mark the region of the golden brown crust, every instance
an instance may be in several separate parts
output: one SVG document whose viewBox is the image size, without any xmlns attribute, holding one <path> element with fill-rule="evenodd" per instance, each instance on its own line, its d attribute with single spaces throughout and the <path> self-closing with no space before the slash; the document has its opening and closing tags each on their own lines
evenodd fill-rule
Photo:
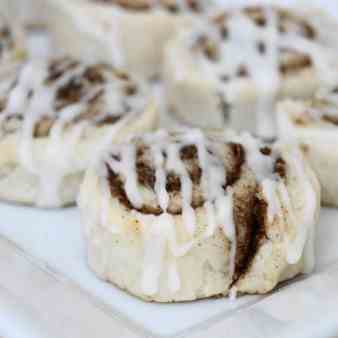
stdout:
<svg viewBox="0 0 338 338">
<path fill-rule="evenodd" d="M 235 283 L 247 273 L 259 248 L 266 239 L 265 228 L 267 220 L 267 203 L 262 196 L 258 182 L 254 178 L 241 180 L 241 175 L 245 161 L 245 152 L 243 146 L 237 143 L 228 143 L 226 146 L 227 150 L 226 159 L 231 159 L 228 168 L 225 168 L 227 177 L 225 189 L 231 185 L 233 189 L 233 214 L 236 231 L 236 245 L 235 268 L 232 284 Z M 141 213 L 146 214 L 159 215 L 163 213 L 160 207 L 155 203 L 143 205 L 141 208 L 135 208 L 129 200 L 124 189 L 124 182 L 122 177 L 114 172 L 107 163 L 108 180 L 111 194 L 114 198 L 118 199 L 121 205 L 130 210 L 135 210 Z M 149 162 L 149 148 L 142 146 L 137 149 L 136 166 L 137 178 L 140 185 L 153 190 L 155 185 L 155 170 Z M 186 168 L 194 185 L 199 186 L 201 177 L 201 170 L 198 165 L 198 154 L 196 146 L 192 145 L 183 146 L 180 152 L 180 157 Z M 180 179 L 175 173 L 168 173 L 166 188 L 171 197 L 180 194 L 181 184 Z M 286 176 L 286 166 L 285 161 L 279 156 L 275 162 L 275 173 L 282 178 Z M 196 194 L 193 198 L 191 206 L 195 209 L 203 207 L 204 203 L 203 196 Z M 168 207 L 168 213 L 175 215 L 180 215 L 182 211 L 180 208 Z M 261 153 L 267 156 L 272 156 L 272 150 L 268 146 L 261 148 Z M 115 160 L 120 161 L 121 159 L 119 155 L 113 155 Z"/>
<path fill-rule="evenodd" d="M 204 202 L 203 194 L 200 187 L 202 174 L 202 170 L 199 165 L 198 152 L 195 145 L 185 145 L 180 150 L 180 157 L 194 186 L 191 206 L 196 209 L 203 206 Z M 242 144 L 230 142 L 225 145 L 224 160 L 227 163 L 224 169 L 226 177 L 226 184 L 222 187 L 225 191 L 229 186 L 233 186 L 241 179 L 242 169 L 245 164 L 245 151 Z M 141 143 L 137 145 L 135 167 L 138 183 L 141 186 L 152 191 L 154 194 L 155 189 L 156 175 L 152 161 L 149 147 Z M 140 210 L 132 205 L 128 198 L 124 189 L 124 179 L 118 174 L 114 172 L 108 164 L 106 164 L 107 172 L 107 176 L 112 196 L 118 199 L 121 204 L 128 209 L 134 209 L 146 214 L 151 214 L 158 215 L 164 212 L 158 205 L 144 205 Z M 176 173 L 168 171 L 166 179 L 166 190 L 173 199 L 177 198 L 181 191 L 181 179 Z M 282 179 L 286 177 L 286 163 L 281 157 L 277 157 L 274 164 L 274 173 L 278 175 Z M 176 215 L 182 213 L 181 206 L 176 203 L 169 204 L 168 212 Z M 261 153 L 267 156 L 272 156 L 272 151 L 270 147 L 266 146 L 260 149 Z M 121 161 L 121 156 L 118 154 L 111 155 L 115 161 Z M 208 149 L 209 155 L 214 156 L 213 151 Z M 163 157 L 167 159 L 167 154 L 163 151 Z"/>
</svg>

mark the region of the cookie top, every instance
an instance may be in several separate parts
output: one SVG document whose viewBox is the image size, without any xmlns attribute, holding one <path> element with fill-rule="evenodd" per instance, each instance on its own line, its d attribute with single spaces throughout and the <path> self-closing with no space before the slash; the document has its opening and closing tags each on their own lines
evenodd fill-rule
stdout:
<svg viewBox="0 0 338 338">
<path fill-rule="evenodd" d="M 23 34 L 18 27 L 15 27 L 9 24 L 5 18 L 0 15 L 0 74 L 2 74 L 3 69 L 14 63 L 19 63 L 24 59 L 25 53 L 22 38 Z"/>
<path fill-rule="evenodd" d="M 247 154 L 242 143 L 238 142 L 227 142 L 212 136 L 205 136 L 199 131 L 195 130 L 188 133 L 168 133 L 164 131 L 133 139 L 131 143 L 116 147 L 108 158 L 107 163 L 108 176 L 112 194 L 119 199 L 124 206 L 130 209 L 134 209 L 146 214 L 158 215 L 167 212 L 174 215 L 183 213 L 183 206 L 188 198 L 188 204 L 194 209 L 202 207 L 209 197 L 209 188 L 211 180 L 216 180 L 215 184 L 220 190 L 211 192 L 212 200 L 242 179 L 242 169 L 247 168 L 246 163 Z M 282 161 L 270 148 L 257 142 L 255 152 L 257 157 L 272 170 L 269 174 L 267 168 L 261 170 L 267 175 L 276 173 L 285 176 L 285 170 L 279 168 L 278 163 Z M 135 185 L 128 195 L 125 184 L 129 175 L 135 177 Z M 139 186 L 151 192 L 147 196 L 150 200 L 140 201 L 141 197 L 137 192 Z M 243 174 L 247 174 L 247 178 L 255 176 L 253 172 L 248 173 L 244 170 Z M 190 192 L 183 188 L 186 183 L 190 188 Z M 123 164 L 128 165 L 128 170 L 124 169 Z M 130 156 L 127 161 L 124 156 Z M 267 158 L 272 162 L 267 164 Z M 162 201 L 166 201 L 165 206 Z"/>
<path fill-rule="evenodd" d="M 228 239 L 238 249 L 230 264 L 234 282 L 246 272 L 264 237 L 264 227 L 278 212 L 275 206 L 273 189 L 274 185 L 287 181 L 288 167 L 280 151 L 273 145 L 267 145 L 247 134 L 232 136 L 205 134 L 199 130 L 190 130 L 183 132 L 171 133 L 161 130 L 155 133 L 134 138 L 131 142 L 111 147 L 101 162 L 99 172 L 103 173 L 112 198 L 116 199 L 124 210 L 134 213 L 142 220 L 146 217 L 166 218 L 172 221 L 178 217 L 182 217 L 182 226 L 192 237 L 211 236 L 221 227 Z M 205 233 L 201 234 L 196 221 L 203 211 L 205 213 L 206 225 Z"/>
<path fill-rule="evenodd" d="M 160 9 L 168 12 L 174 14 L 179 14 L 187 12 L 195 13 L 197 14 L 205 12 L 208 7 L 210 7 L 208 3 L 211 1 L 193 0 L 139 0 L 135 1 L 127 0 L 90 0 L 91 2 L 96 3 L 101 3 L 105 5 L 115 5 L 127 10 L 137 11 L 140 12 L 144 12 L 155 9 Z"/>
<path fill-rule="evenodd" d="M 169 81 L 195 86 L 196 78 L 203 80 L 208 91 L 219 103 L 216 113 L 227 119 L 230 107 L 248 103 L 253 104 L 253 113 L 257 112 L 257 133 L 266 137 L 273 137 L 275 133 L 275 123 L 272 112 L 275 100 L 284 95 L 290 96 L 313 91 L 313 87 L 317 85 L 330 85 L 335 82 L 335 70 L 337 66 L 336 52 L 338 45 L 338 40 L 331 32 L 336 29 L 330 19 L 321 13 L 316 14 L 269 6 L 236 8 L 210 17 L 204 24 L 182 31 L 175 40 L 170 43 L 166 53 L 167 60 Z"/>
<path fill-rule="evenodd" d="M 83 172 L 106 144 L 112 143 L 117 135 L 130 127 L 137 119 L 142 124 L 142 119 L 152 104 L 149 92 L 144 84 L 134 80 L 130 75 L 105 64 L 86 64 L 67 57 L 52 60 L 27 63 L 0 84 L 0 141 L 7 142 L 13 142 L 15 146 L 15 157 L 18 164 L 31 174 L 37 177 L 39 188 L 36 199 L 39 206 L 54 207 L 60 206 L 62 202 L 60 193 L 63 181 L 65 177 Z"/>
<path fill-rule="evenodd" d="M 0 126 L 1 134 L 11 133 L 19 131 L 22 127 L 30 129 L 23 132 L 31 134 L 33 138 L 47 137 L 54 126 L 62 124 L 63 130 L 81 124 L 86 124 L 99 126 L 116 124 L 131 114 L 143 112 L 148 101 L 146 91 L 143 84 L 139 83 L 126 73 L 105 64 L 85 64 L 70 58 L 66 57 L 52 60 L 48 62 L 30 63 L 25 65 L 3 84 L 0 90 Z"/>
</svg>

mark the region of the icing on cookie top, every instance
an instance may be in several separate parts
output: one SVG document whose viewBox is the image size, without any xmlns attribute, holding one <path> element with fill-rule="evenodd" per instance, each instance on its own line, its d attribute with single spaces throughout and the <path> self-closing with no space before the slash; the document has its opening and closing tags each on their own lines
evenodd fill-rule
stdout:
<svg viewBox="0 0 338 338">
<path fill-rule="evenodd" d="M 320 90 L 313 99 L 309 100 L 303 102 L 295 102 L 296 106 L 298 104 L 297 108 L 292 114 L 292 121 L 299 127 L 306 127 L 311 124 L 316 124 L 321 123 L 321 124 L 334 127 L 334 126 L 338 126 L 338 87 L 333 88 Z"/>
<path fill-rule="evenodd" d="M 305 70 L 314 69 L 324 85 L 333 82 L 332 68 L 336 62 L 333 51 L 334 46 L 329 46 L 327 42 L 322 39 L 324 27 L 320 27 L 312 22 L 311 18 L 302 17 L 289 10 L 272 7 L 250 7 L 220 14 L 210 19 L 209 23 L 198 31 L 182 34 L 183 38 L 195 54 L 195 61 L 200 64 L 206 77 L 214 82 L 220 97 L 224 98 L 230 103 L 237 100 L 245 83 L 250 80 L 256 88 L 257 102 L 257 108 L 259 115 L 258 132 L 267 137 L 274 136 L 274 121 L 271 112 L 275 98 L 279 93 L 283 78 L 287 75 L 296 75 Z"/>
<path fill-rule="evenodd" d="M 147 11 L 153 9 L 161 9 L 169 12 L 175 14 L 179 14 L 183 12 L 187 12 L 198 13 L 204 12 L 208 6 L 208 1 L 194 0 L 138 0 L 134 1 L 130 0 L 91 0 L 92 2 L 101 3 L 108 5 L 117 5 L 124 9 L 138 11 Z"/>
<path fill-rule="evenodd" d="M 5 83 L 9 86 L 4 89 L 0 98 L 1 105 L 0 110 L 3 121 L 1 126 L 4 133 L 7 128 L 7 123 L 14 119 L 34 119 L 34 137 L 44 137 L 48 136 L 54 124 L 64 119 L 70 109 L 77 108 L 77 112 L 67 118 L 66 128 L 81 122 L 89 122 L 96 125 L 113 124 L 131 112 L 143 112 L 146 102 L 144 88 L 126 73 L 104 64 L 84 64 L 69 58 L 62 58 L 45 63 L 31 63 L 24 66 L 12 80 Z"/>
<path fill-rule="evenodd" d="M 288 174 L 288 167 L 280 152 L 274 145 L 269 146 L 247 134 L 239 135 L 205 135 L 199 130 L 189 130 L 185 132 L 173 133 L 162 131 L 136 138 L 129 143 L 113 146 L 101 162 L 103 176 L 110 189 L 106 197 L 108 201 L 111 196 L 119 201 L 121 207 L 134 214 L 142 225 L 144 240 L 144 264 L 142 282 L 142 288 L 145 294 L 152 295 L 158 291 L 159 276 L 163 270 L 163 259 L 167 245 L 174 259 L 171 263 L 168 280 L 169 289 L 173 292 L 178 292 L 180 285 L 175 258 L 186 255 L 197 242 L 196 238 L 203 239 L 213 236 L 216 231 L 223 231 L 230 245 L 228 273 L 232 284 L 245 274 L 264 237 L 264 224 L 275 220 L 281 212 L 281 205 L 277 195 L 281 185 L 285 186 Z M 298 244 L 288 243 L 290 258 L 293 262 L 301 257 L 307 237 L 306 230 Z M 192 239 L 184 244 L 177 244 L 176 224 L 177 217 L 181 217 L 183 227 Z M 201 212 L 205 213 L 205 228 L 201 230 L 199 222 Z M 100 219 L 103 220 L 108 202 L 102 202 Z M 312 225 L 307 223 L 303 225 L 307 228 Z M 154 247 L 155 242 L 160 244 Z"/>
<path fill-rule="evenodd" d="M 114 155 L 108 162 L 110 184 L 113 194 L 130 209 L 135 209 L 145 214 L 152 214 L 157 215 L 167 212 L 175 215 L 185 213 L 190 213 L 204 204 L 205 200 L 203 189 L 206 184 L 202 168 L 204 164 L 199 162 L 199 150 L 195 144 L 189 144 L 189 140 L 181 142 L 178 134 L 176 143 L 169 145 L 168 140 L 162 139 L 163 146 L 151 146 L 151 142 L 161 142 L 158 138 L 147 142 L 143 140 L 136 141 L 135 146 L 129 147 L 134 153 L 134 159 L 128 159 L 128 165 L 135 160 L 135 167 L 137 183 L 134 187 L 141 185 L 153 192 L 159 198 L 142 204 L 136 193 L 137 189 L 126 193 L 123 181 L 124 170 L 120 165 L 123 160 L 124 150 Z M 210 142 L 205 155 L 206 159 L 215 162 L 214 171 L 219 170 L 217 176 L 220 181 L 215 185 L 225 189 L 235 183 L 239 177 L 242 164 L 244 160 L 242 146 L 231 143 L 226 151 L 219 143 L 218 149 Z M 226 158 L 232 156 L 231 161 L 225 162 Z M 186 209 L 181 205 L 187 200 Z M 220 151 L 224 153 L 216 154 Z"/>
<path fill-rule="evenodd" d="M 73 163 L 72 158 L 76 157 L 76 150 L 82 139 L 94 132 L 95 128 L 110 128 L 109 135 L 102 134 L 97 141 L 96 147 L 102 146 L 103 141 L 107 142 L 130 118 L 145 111 L 147 101 L 147 97 L 144 86 L 136 82 L 127 74 L 104 64 L 84 64 L 69 58 L 62 58 L 48 62 L 28 63 L 17 73 L 12 75 L 12 79 L 2 84 L 0 96 L 0 137 L 9 137 L 13 134 L 19 137 L 19 148 L 18 155 L 20 163 L 26 169 L 39 177 L 41 187 L 39 203 L 43 206 L 58 205 L 60 197 L 59 192 L 60 185 L 64 177 L 71 174 L 85 169 L 88 163 Z M 46 142 L 46 147 L 37 152 L 36 148 L 39 141 Z"/>
</svg>

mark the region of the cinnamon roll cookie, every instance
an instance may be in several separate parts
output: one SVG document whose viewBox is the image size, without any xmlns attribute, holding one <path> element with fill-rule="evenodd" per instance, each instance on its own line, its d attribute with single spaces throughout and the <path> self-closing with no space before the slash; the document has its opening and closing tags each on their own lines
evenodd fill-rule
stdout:
<svg viewBox="0 0 338 338">
<path fill-rule="evenodd" d="M 249 7 L 222 13 L 212 16 L 206 26 L 183 32 L 169 44 L 166 50 L 165 78 L 170 108 L 179 118 L 194 125 L 216 127 L 229 122 L 236 129 L 251 129 L 266 137 L 275 136 L 275 127 L 274 105 L 276 97 L 309 97 L 321 85 L 331 82 L 336 75 L 334 69 L 337 65 L 336 55 L 338 43 L 336 35 L 337 25 L 332 23 L 329 18 L 318 12 L 313 13 L 273 7 Z"/>
<path fill-rule="evenodd" d="M 205 134 L 198 130 L 170 134 L 161 130 L 155 133 L 135 138 L 131 142 L 113 146 L 98 162 L 87 171 L 80 193 L 79 202 L 87 240 L 89 266 L 99 277 L 144 300 L 162 302 L 185 301 L 232 293 L 267 293 L 281 281 L 312 270 L 314 262 L 313 243 L 314 228 L 318 215 L 320 194 L 317 180 L 297 149 L 276 145 L 267 146 L 247 134 L 230 136 Z"/>
<path fill-rule="evenodd" d="M 144 76 L 151 77 L 160 73 L 164 46 L 171 37 L 183 26 L 192 24 L 196 19 L 207 12 L 210 7 L 211 0 L 142 0 L 138 1 L 122 0 L 48 0 L 52 8 L 49 21 L 52 35 L 56 44 L 61 47 L 70 55 L 103 61 L 121 67 L 126 68 L 132 72 Z"/>
<path fill-rule="evenodd" d="M 145 86 L 141 83 L 136 82 L 127 74 L 104 64 L 84 64 L 69 58 L 61 58 L 50 61 L 26 64 L 6 82 L 2 83 L 0 95 L 0 199 L 7 201 L 16 202 L 43 207 L 58 207 L 74 203 L 82 177 L 83 172 L 91 161 L 106 145 L 118 140 L 125 140 L 131 132 L 142 132 L 153 128 L 157 120 L 157 110 Z"/>
<path fill-rule="evenodd" d="M 46 0 L 1 0 L 0 6 L 0 10 L 6 11 L 6 12 L 12 20 L 21 25 L 28 28 L 42 28 L 46 25 L 47 11 Z"/>
<path fill-rule="evenodd" d="M 15 68 L 22 63 L 25 58 L 26 54 L 24 39 L 24 33 L 14 24 L 10 24 L 7 17 L 1 15 L 1 9 L 0 11 L 0 78 L 5 76 Z"/>
<path fill-rule="evenodd" d="M 278 130 L 279 136 L 283 139 L 293 139 L 297 141 L 318 177 L 322 187 L 322 201 L 325 205 L 338 207 L 338 179 L 337 175 L 338 169 L 338 101 L 338 87 L 328 90 L 321 90 L 312 100 L 287 100 L 283 101 L 278 104 Z"/>
</svg>

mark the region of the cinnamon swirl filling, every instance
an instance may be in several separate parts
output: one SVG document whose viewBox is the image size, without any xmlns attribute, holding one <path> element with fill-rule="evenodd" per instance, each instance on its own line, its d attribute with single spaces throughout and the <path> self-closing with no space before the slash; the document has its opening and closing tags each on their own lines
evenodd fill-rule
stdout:
<svg viewBox="0 0 338 338">
<path fill-rule="evenodd" d="M 62 184 L 69 175 L 81 175 L 87 167 L 93 153 L 99 152 L 107 144 L 112 142 L 128 129 L 130 125 L 135 126 L 134 120 L 149 116 L 149 121 L 145 121 L 145 125 L 155 119 L 156 109 L 151 100 L 146 85 L 141 82 L 136 81 L 129 75 L 108 65 L 99 63 L 85 63 L 66 57 L 53 60 L 32 61 L 15 70 L 11 75 L 11 79 L 3 81 L 0 91 L 0 140 L 6 140 L 14 135 L 17 142 L 17 162 L 27 171 L 38 178 L 38 205 L 50 207 L 59 206 L 63 203 L 61 193 Z M 43 149 L 38 147 L 44 145 Z"/>
<path fill-rule="evenodd" d="M 232 242 L 236 247 L 236 253 L 234 259 L 233 283 L 237 281 L 248 269 L 260 246 L 266 238 L 264 229 L 267 221 L 267 213 L 268 203 L 262 196 L 262 187 L 253 170 L 249 166 L 252 156 L 252 150 L 246 150 L 246 145 L 236 141 L 230 142 L 216 141 L 212 138 L 204 137 L 197 131 L 190 131 L 191 135 L 170 135 L 160 131 L 156 137 L 135 140 L 130 144 L 119 148 L 110 153 L 105 162 L 110 193 L 126 210 L 135 211 L 143 215 L 151 215 L 157 217 L 166 213 L 173 216 L 181 216 L 185 220 L 187 212 L 195 214 L 204 209 L 209 215 L 209 219 L 216 218 L 216 226 L 223 227 L 228 221 L 226 217 L 217 220 L 216 214 L 221 214 L 228 206 L 228 198 L 231 194 L 231 213 L 235 231 L 235 238 Z M 283 180 L 287 174 L 286 162 L 269 146 L 260 146 L 255 151 L 259 159 L 268 163 L 271 168 L 271 177 L 276 180 Z M 137 198 L 137 192 L 141 194 L 141 198 Z M 190 216 L 192 223 L 194 218 Z"/>
<path fill-rule="evenodd" d="M 186 10 L 197 13 L 202 12 L 204 8 L 203 1 L 197 0 L 186 0 L 182 1 L 174 0 L 139 0 L 135 1 L 127 0 L 92 0 L 90 1 L 109 5 L 117 5 L 124 9 L 138 11 L 148 11 L 154 8 L 160 8 L 174 14 L 178 14 Z"/>
<path fill-rule="evenodd" d="M 64 129 L 87 123 L 99 126 L 115 124 L 131 113 L 143 111 L 146 103 L 146 98 L 142 85 L 133 80 L 130 76 L 106 64 L 85 64 L 67 57 L 52 60 L 46 64 L 39 65 L 35 76 L 37 80 L 27 84 L 23 82 L 30 80 L 24 78 L 30 67 L 35 69 L 35 65 L 27 65 L 16 75 L 15 80 L 10 83 L 7 89 L 0 93 L 0 117 L 3 112 L 2 131 L 8 131 L 13 129 L 8 124 L 14 124 L 10 121 L 16 120 L 18 129 L 23 120 L 30 114 L 35 115 L 33 135 L 36 138 L 47 137 L 58 121 L 65 118 Z M 20 96 L 25 105 L 21 109 L 16 108 L 16 96 Z M 71 109 L 76 109 L 77 113 L 71 114 Z M 66 117 L 66 115 L 73 115 L 73 117 Z"/>
<path fill-rule="evenodd" d="M 303 18 L 299 17 L 288 11 L 280 8 L 273 7 L 266 9 L 262 7 L 247 7 L 242 9 L 240 13 L 245 17 L 251 19 L 257 30 L 265 30 L 271 24 L 268 12 L 273 12 L 276 16 L 276 26 L 277 34 L 281 36 L 286 36 L 289 34 L 295 35 L 309 41 L 315 41 L 317 37 L 316 28 Z M 221 51 L 222 47 L 220 42 L 228 43 L 231 33 L 231 23 L 234 13 L 226 12 L 212 18 L 212 22 L 216 27 L 219 34 L 219 42 L 214 41 L 210 37 L 204 36 L 198 40 L 199 46 L 206 57 L 213 62 L 219 62 L 223 57 Z M 312 60 L 308 53 L 302 52 L 296 48 L 280 46 L 278 52 L 279 71 L 281 75 L 285 75 L 292 74 L 312 66 Z M 263 41 L 257 41 L 257 51 L 262 55 L 269 53 L 269 46 Z M 248 71 L 245 65 L 240 65 L 236 72 L 239 77 L 250 77 L 250 71 Z"/>
</svg>

